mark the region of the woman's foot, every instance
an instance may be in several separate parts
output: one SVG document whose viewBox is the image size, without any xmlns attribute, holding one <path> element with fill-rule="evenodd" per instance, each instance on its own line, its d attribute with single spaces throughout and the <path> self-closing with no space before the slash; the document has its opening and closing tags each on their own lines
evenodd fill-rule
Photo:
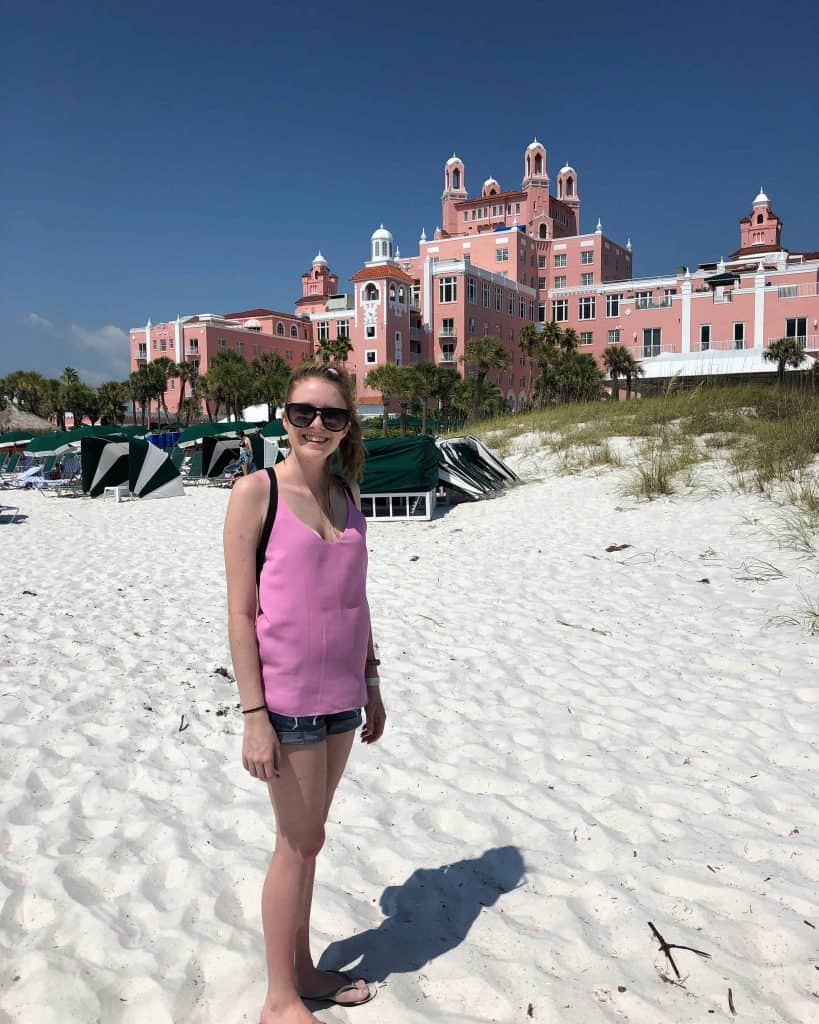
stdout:
<svg viewBox="0 0 819 1024">
<path fill-rule="evenodd" d="M 320 1000 L 331 999 L 339 1005 L 355 1005 L 368 1001 L 371 997 L 370 988 L 365 980 L 352 978 L 344 972 L 319 970 L 313 967 L 305 971 L 297 973 L 296 980 L 297 989 L 303 999 Z M 346 989 L 340 993 L 338 989 Z M 352 984 L 353 988 L 348 987 Z"/>
<path fill-rule="evenodd" d="M 318 1020 L 308 1011 L 299 998 L 296 1001 L 273 1008 L 266 1004 L 263 1008 L 260 1015 L 259 1024 L 319 1024 Z"/>
</svg>

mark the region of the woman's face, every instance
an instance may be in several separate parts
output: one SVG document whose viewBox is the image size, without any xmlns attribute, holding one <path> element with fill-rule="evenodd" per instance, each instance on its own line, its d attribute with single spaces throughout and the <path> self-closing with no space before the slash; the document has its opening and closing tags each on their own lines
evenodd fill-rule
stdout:
<svg viewBox="0 0 819 1024">
<path fill-rule="evenodd" d="M 335 452 L 350 429 L 349 423 L 340 431 L 331 431 L 326 428 L 317 413 L 309 426 L 301 428 L 291 424 L 285 411 L 283 420 L 293 454 L 300 458 L 318 459 L 325 460 Z M 317 408 L 347 408 L 347 404 L 338 387 L 323 378 L 309 377 L 298 382 L 289 398 L 289 402 L 313 405 Z"/>
</svg>

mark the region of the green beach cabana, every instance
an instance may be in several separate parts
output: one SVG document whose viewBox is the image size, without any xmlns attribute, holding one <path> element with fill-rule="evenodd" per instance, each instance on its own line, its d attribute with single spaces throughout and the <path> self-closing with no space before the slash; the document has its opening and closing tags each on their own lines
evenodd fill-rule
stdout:
<svg viewBox="0 0 819 1024">
<path fill-rule="evenodd" d="M 128 444 L 129 457 L 128 464 L 128 477 L 129 489 L 136 498 L 156 498 L 184 495 L 184 488 L 181 475 L 172 462 L 167 452 L 146 441 L 138 439 L 131 439 Z"/>
<path fill-rule="evenodd" d="M 20 430 L 13 430 L 0 434 L 0 449 L 26 445 L 32 440 L 34 435 L 30 431 Z"/>
</svg>

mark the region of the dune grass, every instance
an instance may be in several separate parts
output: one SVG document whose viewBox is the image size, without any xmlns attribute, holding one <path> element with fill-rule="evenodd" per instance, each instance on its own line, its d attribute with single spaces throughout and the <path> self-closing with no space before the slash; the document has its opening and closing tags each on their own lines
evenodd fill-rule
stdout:
<svg viewBox="0 0 819 1024">
<path fill-rule="evenodd" d="M 649 498 L 674 492 L 674 478 L 699 462 L 718 459 L 727 469 L 734 487 L 776 497 L 794 513 L 783 534 L 804 548 L 809 535 L 814 545 L 819 527 L 819 396 L 813 390 L 754 384 L 727 387 L 709 383 L 682 391 L 673 380 L 664 393 L 634 401 L 571 404 L 511 415 L 475 424 L 468 428 L 504 457 L 518 450 L 523 442 L 529 451 L 539 448 L 555 453 L 562 472 L 581 472 L 592 466 L 625 466 L 633 472 L 626 489 L 633 495 Z M 610 443 L 612 438 L 643 439 L 633 459 L 624 460 Z"/>
</svg>

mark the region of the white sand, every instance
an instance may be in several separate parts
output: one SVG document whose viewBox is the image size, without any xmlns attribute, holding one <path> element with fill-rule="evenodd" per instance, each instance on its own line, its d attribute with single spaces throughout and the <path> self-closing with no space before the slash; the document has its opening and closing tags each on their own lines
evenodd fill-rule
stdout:
<svg viewBox="0 0 819 1024">
<path fill-rule="evenodd" d="M 730 1019 L 729 986 L 739 1021 L 800 1024 L 819 1019 L 819 929 L 817 835 L 818 641 L 800 624 L 770 623 L 819 598 L 817 564 L 778 547 L 768 531 L 777 510 L 757 497 L 701 492 L 641 504 L 620 495 L 624 472 L 548 477 L 542 456 L 518 460 L 542 479 L 489 502 L 457 507 L 433 523 L 371 526 L 371 600 L 390 720 L 381 745 L 356 748 L 337 797 L 318 873 L 313 946 L 333 965 L 356 962 L 379 983 L 379 997 L 365 1008 L 318 1010 L 319 1021 L 461 1024 L 489 1021 L 666 1024 Z M 233 685 L 212 670 L 228 665 L 220 536 L 227 491 L 201 489 L 174 500 L 121 503 L 16 493 L 27 522 L 0 525 L 0 707 L 3 721 L 0 802 L 0 1021 L 27 1024 L 255 1024 L 265 985 L 257 901 L 275 831 L 265 789 L 241 770 L 239 715 Z M 674 950 L 684 982 L 677 986 L 647 922 L 671 942 L 707 951 L 712 959 Z M 771 562 L 784 575 L 766 582 L 744 581 L 741 567 Z"/>
</svg>

